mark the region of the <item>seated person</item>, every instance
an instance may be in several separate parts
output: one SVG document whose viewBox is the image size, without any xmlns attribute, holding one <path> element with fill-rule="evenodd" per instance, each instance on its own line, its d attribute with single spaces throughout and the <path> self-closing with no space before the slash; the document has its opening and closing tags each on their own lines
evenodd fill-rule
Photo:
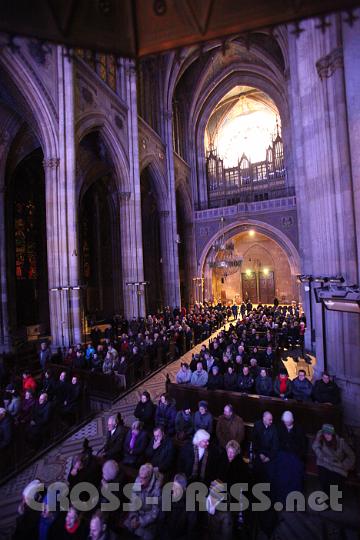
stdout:
<svg viewBox="0 0 360 540">
<path fill-rule="evenodd" d="M 27 390 L 22 400 L 20 411 L 17 420 L 20 423 L 25 423 L 30 422 L 32 413 L 32 411 L 36 403 L 36 399 L 35 399 L 31 390 Z"/>
<path fill-rule="evenodd" d="M 71 383 L 68 387 L 68 391 L 67 398 L 63 403 L 60 409 L 61 414 L 65 416 L 74 415 L 79 408 L 81 397 L 81 386 L 78 380 L 77 376 L 72 376 Z"/>
<path fill-rule="evenodd" d="M 147 463 L 140 467 L 139 473 L 135 481 L 132 497 L 130 503 L 134 509 L 129 512 L 124 524 L 127 529 L 136 536 L 148 540 L 152 540 L 156 538 L 157 526 L 157 521 L 161 506 L 161 480 L 151 464 Z M 137 489 L 140 485 L 140 491 Z M 140 500 L 140 509 L 139 506 L 139 498 Z"/>
<path fill-rule="evenodd" d="M 259 395 L 267 396 L 271 396 L 273 393 L 273 383 L 271 378 L 267 374 L 266 368 L 261 368 L 259 376 L 256 379 L 255 383 L 256 393 Z"/>
<path fill-rule="evenodd" d="M 51 416 L 52 410 L 50 402 L 48 400 L 47 394 L 43 393 L 39 396 L 38 402 L 35 406 L 32 413 L 32 418 L 29 425 L 27 427 L 27 435 L 29 442 L 34 444 L 36 443 L 41 444 L 43 438 L 45 434 L 45 430 L 49 425 L 51 420 Z"/>
<path fill-rule="evenodd" d="M 292 392 L 292 386 L 286 370 L 281 370 L 279 374 L 276 378 L 274 384 L 273 390 L 275 396 L 283 399 L 287 399 L 291 396 Z"/>
<path fill-rule="evenodd" d="M 174 404 L 172 399 L 168 394 L 165 393 L 161 395 L 157 408 L 155 412 L 155 426 L 162 426 L 166 434 L 171 437 L 175 434 L 175 420 L 177 412 Z"/>
<path fill-rule="evenodd" d="M 99 509 L 93 515 L 90 521 L 90 532 L 88 540 L 113 540 L 114 536 L 108 528 L 105 516 Z"/>
<path fill-rule="evenodd" d="M 271 346 L 269 346 L 271 345 L 267 346 L 266 350 L 261 357 L 260 362 L 260 366 L 268 369 L 272 369 L 274 367 L 276 358 Z"/>
<path fill-rule="evenodd" d="M 238 391 L 246 393 L 252 393 L 253 391 L 254 384 L 254 380 L 250 373 L 249 367 L 247 366 L 243 366 L 241 375 L 240 373 L 237 380 L 238 386 Z"/>
<path fill-rule="evenodd" d="M 125 437 L 123 448 L 123 458 L 122 462 L 126 465 L 137 467 L 143 462 L 145 457 L 145 453 L 148 443 L 148 434 L 143 428 L 143 424 L 139 421 L 134 421 L 131 428 L 127 433 Z"/>
<path fill-rule="evenodd" d="M 315 402 L 322 403 L 327 403 L 337 405 L 340 403 L 340 390 L 336 383 L 331 380 L 330 376 L 327 372 L 323 372 L 322 378 L 320 380 L 316 381 L 313 390 L 313 398 Z"/>
<path fill-rule="evenodd" d="M 192 373 L 187 363 L 181 363 L 181 366 L 179 371 L 177 372 L 176 377 L 176 383 L 179 384 L 186 384 L 191 382 Z"/>
<path fill-rule="evenodd" d="M 208 376 L 207 389 L 210 390 L 219 390 L 223 389 L 223 385 L 224 383 L 223 379 L 223 375 L 220 373 L 219 368 L 217 365 L 213 365 L 210 372 Z"/>
<path fill-rule="evenodd" d="M 213 418 L 212 414 L 208 410 L 208 403 L 202 399 L 198 404 L 198 411 L 195 412 L 194 417 L 194 430 L 196 431 L 200 429 L 207 431 L 211 436 L 213 428 Z"/>
<path fill-rule="evenodd" d="M 153 429 L 153 436 L 148 445 L 145 454 L 146 461 L 150 462 L 160 473 L 168 473 L 171 469 L 174 459 L 174 447 L 171 439 L 165 435 L 163 428 L 158 426 Z"/>
<path fill-rule="evenodd" d="M 61 512 L 50 529 L 48 536 L 48 540 L 86 540 L 88 537 L 88 525 L 82 517 L 80 512 L 74 506 L 69 506 L 67 513 Z"/>
<path fill-rule="evenodd" d="M 254 463 L 254 472 L 256 481 L 263 482 L 269 481 L 272 475 L 275 459 L 277 456 L 279 448 L 279 442 L 277 430 L 273 422 L 273 416 L 269 411 L 265 411 L 262 417 L 262 419 L 255 422 L 253 430 L 253 449 L 255 458 Z"/>
<path fill-rule="evenodd" d="M 234 413 L 233 407 L 230 403 L 224 406 L 224 413 L 218 419 L 216 429 L 216 435 L 220 445 L 224 449 L 230 440 L 236 440 L 240 445 L 244 438 L 245 434 L 245 428 L 244 423 L 242 418 Z"/>
<path fill-rule="evenodd" d="M 250 360 L 250 364 L 249 368 L 250 374 L 254 380 L 254 382 L 260 373 L 260 368 L 257 363 L 257 359 L 253 357 L 251 357 Z"/>
<path fill-rule="evenodd" d="M 330 424 L 324 424 L 321 429 L 317 434 L 312 447 L 316 455 L 316 460 L 318 468 L 320 482 L 323 490 L 329 497 L 330 493 L 330 485 L 338 485 L 340 491 L 350 470 L 352 470 L 355 464 L 355 456 L 352 449 L 343 438 L 336 434 L 334 426 Z"/>
<path fill-rule="evenodd" d="M 170 506 L 169 511 L 165 511 L 162 513 L 161 520 L 159 524 L 159 530 L 160 540 L 184 540 L 196 538 L 196 529 L 197 515 L 195 510 L 188 510 L 186 507 L 186 493 L 187 481 L 185 475 L 181 474 L 176 474 L 171 488 L 174 498 Z"/>
<path fill-rule="evenodd" d="M 10 416 L 4 408 L 0 408 L 0 451 L 2 451 L 9 447 L 12 439 L 13 429 L 13 424 L 12 420 Z"/>
<path fill-rule="evenodd" d="M 224 390 L 232 391 L 236 391 L 237 389 L 237 374 L 234 370 L 234 368 L 232 364 L 231 364 L 227 367 L 227 371 L 224 375 Z"/>
<path fill-rule="evenodd" d="M 56 381 L 53 374 L 52 370 L 50 368 L 46 368 L 44 375 L 44 378 L 42 384 L 42 388 L 41 393 L 47 393 L 49 401 L 51 401 L 54 399 L 56 390 Z"/>
<path fill-rule="evenodd" d="M 4 404 L 5 408 L 10 416 L 14 418 L 18 418 L 21 408 L 21 399 L 20 395 L 14 385 L 10 384 L 6 387 L 6 391 L 4 399 Z"/>
<path fill-rule="evenodd" d="M 215 451 L 213 448 L 209 448 L 210 434 L 202 429 L 200 429 L 195 432 L 194 438 L 181 448 L 179 455 L 177 467 L 177 471 L 185 474 L 189 482 L 196 481 L 202 481 L 209 482 L 213 476 L 216 467 L 215 458 L 216 460 Z"/>
<path fill-rule="evenodd" d="M 24 394 L 26 390 L 31 390 L 35 395 L 37 385 L 35 380 L 32 376 L 30 372 L 31 371 L 26 370 L 23 374 L 23 378 L 22 385 L 23 392 Z"/>
<path fill-rule="evenodd" d="M 234 538 L 233 533 L 233 517 L 228 507 L 225 506 L 226 509 L 218 509 L 218 505 L 221 503 L 225 503 L 225 498 L 227 498 L 227 486 L 217 479 L 211 482 L 209 493 L 206 499 L 206 513 L 204 514 L 206 526 L 208 533 L 207 540 L 217 540 L 220 538 L 223 540 L 231 540 Z"/>
<path fill-rule="evenodd" d="M 203 366 L 202 362 L 197 362 L 196 369 L 197 370 L 192 373 L 190 384 L 195 386 L 204 387 L 207 385 L 208 379 L 208 375 L 207 371 L 203 368 Z"/>
<path fill-rule="evenodd" d="M 59 378 L 56 384 L 55 389 L 55 402 L 57 407 L 63 407 L 69 396 L 69 387 L 67 379 L 67 375 L 66 371 L 62 371 L 59 376 Z"/>
<path fill-rule="evenodd" d="M 241 455 L 241 447 L 238 441 L 230 440 L 227 443 L 220 456 L 218 468 L 218 474 L 222 481 L 228 485 L 228 490 L 233 484 L 240 483 L 247 483 L 249 480 L 249 470 Z"/>
<path fill-rule="evenodd" d="M 142 422 L 145 430 L 151 432 L 154 426 L 154 422 L 155 412 L 156 407 L 155 406 L 151 399 L 149 392 L 144 390 L 141 395 L 140 400 L 137 405 L 135 409 L 134 415 L 138 420 Z"/>
<path fill-rule="evenodd" d="M 300 369 L 298 375 L 292 382 L 292 390 L 293 398 L 299 401 L 312 401 L 312 396 L 313 388 L 312 384 L 306 377 L 305 370 Z"/>
<path fill-rule="evenodd" d="M 179 441 L 184 441 L 189 439 L 193 436 L 194 432 L 194 417 L 188 404 L 184 404 L 183 410 L 178 411 L 175 420 L 175 425 L 176 439 Z"/>
<path fill-rule="evenodd" d="M 107 422 L 108 430 L 105 445 L 98 453 L 101 456 L 106 460 L 114 459 L 117 460 L 121 460 L 122 456 L 122 451 L 125 438 L 127 431 L 120 413 L 116 414 L 109 417 Z"/>
</svg>

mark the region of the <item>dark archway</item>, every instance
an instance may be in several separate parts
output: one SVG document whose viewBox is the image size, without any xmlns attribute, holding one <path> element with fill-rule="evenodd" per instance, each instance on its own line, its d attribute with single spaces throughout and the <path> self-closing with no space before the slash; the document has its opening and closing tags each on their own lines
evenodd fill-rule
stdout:
<svg viewBox="0 0 360 540">
<path fill-rule="evenodd" d="M 121 284 L 121 265 L 116 265 L 116 250 L 121 250 L 119 245 L 115 250 L 114 233 L 114 210 L 112 202 L 109 196 L 109 187 L 110 179 L 106 176 L 97 180 L 88 189 L 81 200 L 80 217 L 81 273 L 85 289 L 84 307 L 85 315 L 95 321 L 110 320 L 122 304 L 122 298 L 116 298 L 115 291 L 115 275 Z"/>
<path fill-rule="evenodd" d="M 160 218 L 156 195 L 152 185 L 152 181 L 150 172 L 147 167 L 141 174 L 141 201 L 142 223 L 143 256 L 144 272 L 145 280 L 150 283 L 146 288 L 146 309 L 147 313 L 153 313 L 163 308 L 163 280 L 162 263 L 166 264 L 166 261 L 162 261 L 160 233 Z"/>
<path fill-rule="evenodd" d="M 9 298 L 16 299 L 10 305 L 10 323 L 14 334 L 18 335 L 25 334 L 26 327 L 35 325 L 40 327 L 34 334 L 44 334 L 49 332 L 49 309 L 47 263 L 45 187 L 45 181 L 42 150 L 38 148 L 22 160 L 9 175 L 7 185 L 7 217 L 8 259 L 7 263 L 8 275 Z M 28 333 L 33 333 L 28 328 Z"/>
</svg>

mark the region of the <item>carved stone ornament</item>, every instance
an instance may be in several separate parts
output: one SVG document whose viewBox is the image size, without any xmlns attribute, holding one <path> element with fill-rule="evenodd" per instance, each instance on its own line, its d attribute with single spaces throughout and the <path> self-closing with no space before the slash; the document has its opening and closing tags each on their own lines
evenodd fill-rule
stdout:
<svg viewBox="0 0 360 540">
<path fill-rule="evenodd" d="M 58 158 L 50 158 L 48 159 L 44 159 L 43 161 L 43 165 L 44 169 L 50 168 L 48 169 L 54 169 L 58 167 L 60 162 L 60 159 Z"/>
<path fill-rule="evenodd" d="M 119 192 L 119 197 L 121 201 L 129 201 L 131 196 L 131 192 Z"/>
<path fill-rule="evenodd" d="M 293 220 L 292 216 L 283 216 L 281 219 L 281 223 L 282 227 L 286 229 L 291 228 L 293 224 Z"/>
<path fill-rule="evenodd" d="M 316 63 L 316 68 L 320 79 L 323 80 L 330 77 L 337 69 L 343 67 L 343 49 L 340 47 L 335 49 L 325 56 L 319 59 Z"/>
</svg>

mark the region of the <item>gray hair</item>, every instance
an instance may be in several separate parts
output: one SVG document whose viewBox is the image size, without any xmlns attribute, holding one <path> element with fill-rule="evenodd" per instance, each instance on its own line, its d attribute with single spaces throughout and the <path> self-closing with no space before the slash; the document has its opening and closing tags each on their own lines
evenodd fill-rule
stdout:
<svg viewBox="0 0 360 540">
<path fill-rule="evenodd" d="M 204 440 L 208 440 L 207 441 L 210 439 L 210 435 L 206 430 L 202 429 L 198 429 L 194 435 L 193 440 L 193 445 L 199 445 L 200 442 Z"/>
</svg>

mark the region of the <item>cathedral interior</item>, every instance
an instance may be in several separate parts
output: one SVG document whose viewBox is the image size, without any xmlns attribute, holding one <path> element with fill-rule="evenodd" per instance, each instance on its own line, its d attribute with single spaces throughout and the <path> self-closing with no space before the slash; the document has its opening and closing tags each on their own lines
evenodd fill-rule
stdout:
<svg viewBox="0 0 360 540">
<path fill-rule="evenodd" d="M 146 20 L 138 14 L 142 54 L 120 54 L 131 40 L 126 31 L 113 48 L 107 41 L 102 48 L 94 26 L 94 45 L 80 31 L 77 43 L 45 41 L 45 21 L 19 18 L 19 30 L 0 32 L 0 377 L 2 401 L 17 376 L 28 369 L 40 381 L 42 362 L 41 342 L 58 355 L 78 344 L 86 348 L 100 327 L 105 337 L 114 320 L 120 321 L 116 337 L 129 334 L 125 320 L 139 332 L 148 316 L 171 313 L 173 326 L 169 326 L 170 356 L 160 362 L 134 368 L 132 381 L 119 390 L 120 373 L 115 380 L 114 396 L 108 399 L 104 387 L 92 396 L 91 388 L 102 385 L 86 376 L 90 407 L 87 415 L 76 417 L 51 444 L 23 454 L 17 451 L 1 471 L 0 538 L 26 538 L 13 532 L 23 488 L 36 477 L 47 484 L 65 479 L 86 437 L 97 452 L 106 436 L 108 415 L 120 412 L 128 427 L 134 422 L 133 410 L 143 391 L 149 391 L 156 405 L 171 377 L 168 393 L 176 394 L 174 381 L 181 362 L 189 362 L 222 331 L 250 313 L 251 306 L 282 306 L 304 323 L 304 333 L 297 334 L 299 347 L 276 341 L 291 380 L 303 369 L 313 384 L 328 373 L 342 396 L 322 428 L 333 423 L 350 445 L 356 458 L 341 518 L 310 516 L 307 522 L 296 514 L 291 528 L 286 517 L 269 534 L 265 526 L 224 538 L 320 538 L 359 539 L 360 522 L 354 504 L 360 500 L 360 141 L 360 8 L 289 20 L 264 21 L 259 17 L 253 27 L 228 22 L 229 31 L 197 40 L 189 17 L 203 21 L 193 5 L 187 3 L 172 41 L 162 28 L 180 2 L 149 2 L 149 12 L 159 20 L 159 39 L 165 35 L 163 48 L 156 50 L 156 26 L 145 36 Z M 202 323 L 210 321 L 210 330 L 196 335 L 189 312 L 205 309 Z M 314 402 L 301 412 L 305 421 L 322 417 Z M 113 538 L 110 525 L 98 535 L 90 530 L 90 539 Z M 184 344 L 171 352 L 172 339 L 179 329 Z M 50 536 L 26 536 L 30 539 L 87 538 L 82 536 Z M 148 539 L 168 537 L 142 530 L 135 535 Z M 316 484 L 316 474 L 309 474 L 307 489 Z M 298 401 L 289 399 L 288 409 L 297 412 Z M 207 526 L 198 538 L 214 538 Z M 58 379 L 60 362 L 54 361 L 53 371 Z M 25 439 L 23 431 L 16 439 L 17 449 Z M 234 17 L 226 0 L 223 13 Z M 221 1 L 205 3 L 221 10 Z M 326 520 L 334 524 L 334 530 L 323 528 Z M 184 337 L 189 326 L 193 338 Z M 218 312 L 225 316 L 218 325 Z M 81 24 L 73 13 L 74 25 Z"/>
</svg>

